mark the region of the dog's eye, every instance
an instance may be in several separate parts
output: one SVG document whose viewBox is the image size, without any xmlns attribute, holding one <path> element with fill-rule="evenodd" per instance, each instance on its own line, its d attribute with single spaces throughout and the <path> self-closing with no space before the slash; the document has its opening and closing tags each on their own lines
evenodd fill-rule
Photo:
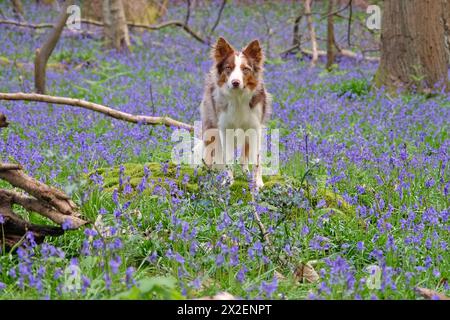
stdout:
<svg viewBox="0 0 450 320">
<path fill-rule="evenodd" d="M 226 66 L 225 69 L 225 71 L 230 72 L 232 71 L 232 68 L 230 66 Z"/>
<path fill-rule="evenodd" d="M 251 69 L 247 67 L 246 66 L 243 70 L 243 73 L 246 74 L 250 73 L 251 71 Z"/>
</svg>

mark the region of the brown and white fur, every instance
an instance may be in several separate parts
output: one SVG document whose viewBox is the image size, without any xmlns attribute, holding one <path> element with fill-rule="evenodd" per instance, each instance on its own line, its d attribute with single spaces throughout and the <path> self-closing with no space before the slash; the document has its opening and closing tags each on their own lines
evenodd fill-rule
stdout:
<svg viewBox="0 0 450 320">
<path fill-rule="evenodd" d="M 212 56 L 214 63 L 210 71 L 206 76 L 205 90 L 200 108 L 203 130 L 216 131 L 221 144 L 217 144 L 221 149 L 220 153 L 214 152 L 204 155 L 204 160 L 208 166 L 220 162 L 216 167 L 224 169 L 223 163 L 213 159 L 215 155 L 222 154 L 222 150 L 229 150 L 231 142 L 233 146 L 235 141 L 225 141 L 226 129 L 241 129 L 245 131 L 253 128 L 256 132 L 256 141 L 247 138 L 236 146 L 241 150 L 241 164 L 244 170 L 248 170 L 249 156 L 251 155 L 250 161 L 254 166 L 254 181 L 257 188 L 263 187 L 262 168 L 260 161 L 260 155 L 262 139 L 262 130 L 264 125 L 269 118 L 272 110 L 271 105 L 271 95 L 266 91 L 263 81 L 263 69 L 264 57 L 262 49 L 258 40 L 251 41 L 241 52 L 236 50 L 221 36 L 212 50 Z M 209 144 L 217 139 L 217 135 L 210 136 L 203 135 L 203 141 L 206 148 Z M 232 179 L 232 172 L 227 169 L 227 174 Z"/>
</svg>

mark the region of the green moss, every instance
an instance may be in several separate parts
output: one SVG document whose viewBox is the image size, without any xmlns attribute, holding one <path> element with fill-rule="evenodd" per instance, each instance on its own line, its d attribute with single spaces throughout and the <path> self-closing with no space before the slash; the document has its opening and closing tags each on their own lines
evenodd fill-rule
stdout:
<svg viewBox="0 0 450 320">
<path fill-rule="evenodd" d="M 144 176 L 144 165 L 149 171 L 149 175 L 147 179 L 147 187 L 143 195 L 151 195 L 155 188 L 161 187 L 168 191 L 170 190 L 170 185 L 176 184 L 181 189 L 191 193 L 199 193 L 198 178 L 205 175 L 209 170 L 200 167 L 196 170 L 189 166 L 185 165 L 178 166 L 172 163 L 163 164 L 157 163 L 128 163 L 123 165 L 123 185 L 119 187 L 120 166 L 109 168 L 100 168 L 95 171 L 88 174 L 90 176 L 94 174 L 102 175 L 104 182 L 103 186 L 105 192 L 112 192 L 116 189 L 120 190 L 128 184 L 132 187 L 133 192 L 125 197 L 130 197 L 134 195 Z M 315 207 L 320 200 L 325 200 L 326 206 L 322 209 L 333 209 L 337 213 L 350 214 L 354 215 L 355 209 L 339 195 L 328 189 L 322 187 L 318 187 L 317 191 L 313 196 L 308 192 L 305 193 L 312 205 Z M 306 190 L 306 186 L 302 186 L 299 181 L 291 177 L 279 175 L 263 176 L 264 186 L 261 191 L 267 194 L 277 188 L 280 197 L 290 197 L 286 190 L 291 189 L 299 191 L 302 187 Z M 234 182 L 230 187 L 231 195 L 231 203 L 235 203 L 240 200 L 247 204 L 251 199 L 251 194 L 247 178 L 244 174 L 236 172 Z M 187 184 L 183 179 L 186 175 L 189 177 Z M 293 214 L 297 215 L 299 210 L 294 210 Z"/>
</svg>

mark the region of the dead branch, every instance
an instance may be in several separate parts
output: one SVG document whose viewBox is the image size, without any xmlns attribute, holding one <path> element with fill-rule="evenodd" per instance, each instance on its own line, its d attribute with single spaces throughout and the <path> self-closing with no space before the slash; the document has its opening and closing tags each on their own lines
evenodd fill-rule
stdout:
<svg viewBox="0 0 450 320">
<path fill-rule="evenodd" d="M 5 244 L 10 247 L 17 243 L 28 231 L 32 232 L 37 242 L 41 242 L 47 236 L 57 236 L 63 234 L 64 229 L 77 229 L 88 222 L 81 219 L 76 206 L 66 194 L 31 177 L 24 173 L 20 165 L 16 164 L 0 162 L 0 178 L 8 182 L 13 186 L 28 192 L 33 198 L 13 190 L 0 189 L 0 212 L 3 222 L 0 229 L 0 240 L 2 243 L 5 238 Z M 37 213 L 64 227 L 57 227 L 32 224 L 19 217 L 13 210 L 13 205 L 19 205 L 26 209 Z"/>
<path fill-rule="evenodd" d="M 129 24 L 129 26 L 146 29 L 149 30 L 157 30 L 162 29 L 166 27 L 179 27 L 181 28 L 195 39 L 201 43 L 204 44 L 208 44 L 207 40 L 206 40 L 196 32 L 189 27 L 190 26 L 183 24 L 185 23 L 179 20 L 171 20 L 159 24 L 153 25 L 138 24 L 132 23 L 134 24 Z"/>
<path fill-rule="evenodd" d="M 292 46 L 296 46 L 300 47 L 301 45 L 301 36 L 299 27 L 300 25 L 301 20 L 303 16 L 303 10 L 302 10 L 299 15 L 295 18 L 293 32 L 293 37 Z"/>
<path fill-rule="evenodd" d="M 67 9 L 69 5 L 73 4 L 74 0 L 68 0 L 62 10 L 58 19 L 43 45 L 40 48 L 36 49 L 35 56 L 35 86 L 36 92 L 41 93 L 45 93 L 46 69 L 47 62 L 59 39 L 63 29 L 69 16 Z"/>
<path fill-rule="evenodd" d="M 22 170 L 22 166 L 18 164 L 6 163 L 4 163 L 0 165 L 0 173 L 1 171 L 16 170 Z"/>
<path fill-rule="evenodd" d="M 185 20 L 184 24 L 187 25 L 188 25 L 190 16 L 191 6 L 191 2 L 190 0 L 186 0 L 186 3 L 187 7 Z"/>
<path fill-rule="evenodd" d="M 361 58 L 367 61 L 377 62 L 381 59 L 378 57 L 360 57 L 355 53 L 349 50 L 345 49 L 341 49 L 341 50 L 337 52 L 337 56 L 343 56 L 349 58 L 355 58 L 353 59 Z M 314 53 L 310 50 L 304 49 L 302 47 L 301 52 L 304 54 L 312 57 Z M 326 51 L 320 50 L 317 51 L 318 56 L 325 56 L 327 55 Z"/>
<path fill-rule="evenodd" d="M 220 21 L 222 14 L 227 2 L 227 0 L 223 0 L 218 12 L 217 18 L 216 18 L 215 22 L 209 32 L 209 35 L 208 37 L 210 40 L 211 36 L 217 27 Z"/>
<path fill-rule="evenodd" d="M 12 25 L 22 27 L 30 28 L 35 29 L 47 28 L 51 28 L 55 25 L 54 24 L 46 23 L 37 24 L 22 22 L 17 21 L 13 20 L 8 20 L 2 19 L 0 22 L 1 25 Z"/>
<path fill-rule="evenodd" d="M 305 15 L 307 15 L 307 21 L 308 29 L 310 34 L 312 47 L 312 55 L 311 66 L 313 66 L 317 63 L 318 59 L 318 54 L 316 37 L 311 12 L 311 6 L 312 0 L 305 0 L 305 6 L 304 4 L 305 10 Z"/>
<path fill-rule="evenodd" d="M 26 191 L 37 199 L 53 207 L 63 214 L 75 216 L 79 215 L 76 210 L 78 210 L 74 202 L 63 192 L 55 188 L 48 186 L 41 182 L 27 175 L 21 169 L 15 169 L 5 170 L 15 164 L 6 164 L 0 163 L 0 178 L 8 182 L 13 186 Z"/>
<path fill-rule="evenodd" d="M 57 224 L 61 225 L 70 221 L 70 225 L 71 229 L 75 229 L 87 223 L 85 221 L 75 216 L 70 216 L 61 213 L 55 209 L 39 200 L 11 190 L 1 190 L 0 188 L 0 192 L 10 198 L 12 203 L 17 204 L 30 211 L 38 213 L 43 216 L 48 218 Z"/>
<path fill-rule="evenodd" d="M 173 119 L 169 117 L 148 116 L 142 115 L 134 115 L 117 110 L 98 104 L 83 100 L 64 97 L 61 97 L 30 93 L 0 93 L 0 100 L 12 100 L 33 101 L 80 107 L 86 109 L 101 113 L 111 117 L 117 119 L 133 123 L 138 123 L 148 125 L 164 125 L 169 127 L 171 126 L 186 129 L 193 132 L 193 126 Z"/>
<path fill-rule="evenodd" d="M 436 297 L 437 298 L 440 300 L 450 300 L 450 297 L 448 297 L 443 294 L 437 292 L 433 290 L 425 288 L 417 287 L 415 290 L 416 292 L 424 298 L 427 299 L 432 299 Z"/>
<path fill-rule="evenodd" d="M 1 113 L 0 114 L 0 128 L 7 127 L 8 127 L 9 123 L 8 123 L 5 115 Z"/>
<path fill-rule="evenodd" d="M 0 189 L 0 208 L 3 219 L 3 224 L 0 225 L 0 241 L 3 247 L 3 241 L 4 239 L 5 246 L 9 248 L 14 247 L 15 244 L 21 241 L 26 232 L 32 232 L 34 238 L 37 243 L 40 243 L 44 240 L 45 236 L 60 236 L 65 232 L 61 227 L 48 226 L 32 224 L 22 219 L 12 211 L 12 204 L 7 196 L 3 194 Z"/>
<path fill-rule="evenodd" d="M 338 14 L 350 7 L 351 7 L 352 3 L 352 0 L 349 0 L 349 1 L 346 6 L 335 11 L 327 12 L 327 14 L 320 17 L 320 20 L 322 20 L 331 16 L 337 15 Z"/>
</svg>

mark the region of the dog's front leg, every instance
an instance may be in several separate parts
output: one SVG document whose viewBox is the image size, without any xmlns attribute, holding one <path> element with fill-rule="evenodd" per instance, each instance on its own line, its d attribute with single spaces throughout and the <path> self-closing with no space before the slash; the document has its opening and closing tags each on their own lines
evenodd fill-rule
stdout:
<svg viewBox="0 0 450 320">
<path fill-rule="evenodd" d="M 250 153 L 249 146 L 249 140 L 246 136 L 245 138 L 245 142 L 240 146 L 237 147 L 241 150 L 240 164 L 241 164 L 242 171 L 246 174 L 249 172 L 249 168 L 248 164 L 249 160 L 249 151 Z"/>
<path fill-rule="evenodd" d="M 232 170 L 230 168 L 232 161 L 229 159 L 233 159 L 234 155 L 234 140 L 229 141 L 226 138 L 226 128 L 220 128 L 219 131 L 221 150 L 221 162 L 217 168 L 222 171 L 225 170 L 225 174 L 226 174 L 224 183 L 228 182 L 231 184 L 234 182 Z"/>
<path fill-rule="evenodd" d="M 256 155 L 256 162 L 254 166 L 254 173 L 253 175 L 256 188 L 259 189 L 263 187 L 264 185 L 262 178 L 262 172 L 261 155 L 262 133 L 261 127 L 257 129 L 256 143 L 253 144 L 255 148 L 253 154 Z"/>
</svg>

